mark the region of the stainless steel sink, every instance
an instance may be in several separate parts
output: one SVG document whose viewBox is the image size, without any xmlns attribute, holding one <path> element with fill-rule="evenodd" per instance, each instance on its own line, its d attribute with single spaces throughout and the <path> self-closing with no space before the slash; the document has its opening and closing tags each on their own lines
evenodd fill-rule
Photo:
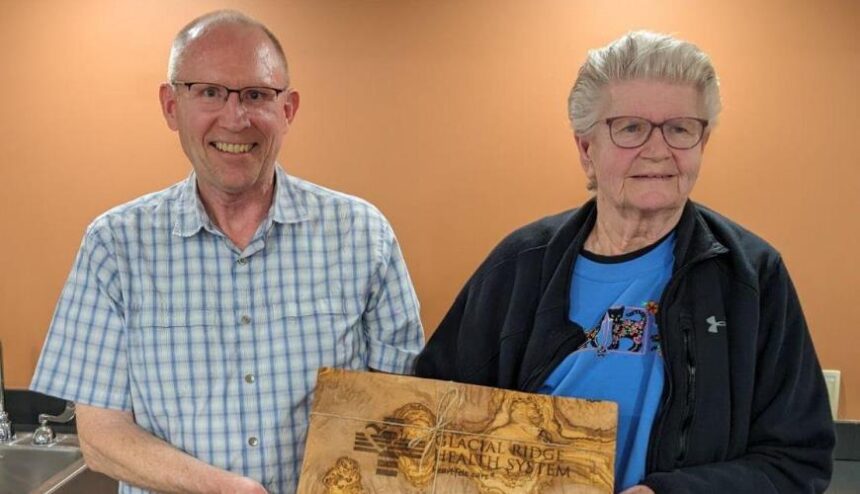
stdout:
<svg viewBox="0 0 860 494">
<path fill-rule="evenodd" d="M 31 444 L 32 433 L 19 434 L 12 443 L 0 445 L 0 494 L 21 494 L 25 493 L 54 494 L 77 491 L 68 489 L 73 486 L 81 484 L 82 480 L 93 479 L 108 487 L 86 486 L 79 492 L 116 492 L 116 483 L 87 469 L 77 442 L 77 437 L 73 435 L 58 435 L 56 443 L 48 446 L 36 446 Z"/>
</svg>

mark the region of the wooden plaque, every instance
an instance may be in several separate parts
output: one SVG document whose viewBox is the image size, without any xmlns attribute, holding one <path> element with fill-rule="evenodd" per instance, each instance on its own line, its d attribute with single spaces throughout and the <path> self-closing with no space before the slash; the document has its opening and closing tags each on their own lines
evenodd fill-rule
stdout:
<svg viewBox="0 0 860 494">
<path fill-rule="evenodd" d="M 616 403 L 546 396 L 457 383 L 377 373 L 322 369 L 319 373 L 298 492 L 304 494 L 447 493 L 501 494 L 506 493 L 552 494 L 565 493 L 609 493 L 613 492 L 617 407 Z"/>
</svg>

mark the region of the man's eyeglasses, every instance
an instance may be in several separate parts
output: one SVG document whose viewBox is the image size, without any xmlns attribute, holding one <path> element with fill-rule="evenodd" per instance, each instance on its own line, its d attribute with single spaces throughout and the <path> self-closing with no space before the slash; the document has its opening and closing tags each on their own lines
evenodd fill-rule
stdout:
<svg viewBox="0 0 860 494">
<path fill-rule="evenodd" d="M 193 102 L 201 108 L 205 110 L 217 111 L 224 107 L 231 93 L 237 93 L 240 103 L 248 110 L 264 109 L 270 106 L 286 88 L 281 89 L 268 87 L 247 87 L 235 89 L 214 83 L 174 81 L 170 84 L 185 86 Z"/>
<path fill-rule="evenodd" d="M 619 116 L 605 119 L 605 123 L 608 125 L 612 142 L 618 147 L 628 149 L 639 147 L 647 141 L 655 128 L 659 128 L 664 140 L 669 147 L 681 150 L 691 149 L 701 142 L 706 128 L 709 122 L 703 119 L 692 117 L 682 117 L 669 119 L 659 123 L 648 120 L 644 118 L 632 116 Z"/>
</svg>

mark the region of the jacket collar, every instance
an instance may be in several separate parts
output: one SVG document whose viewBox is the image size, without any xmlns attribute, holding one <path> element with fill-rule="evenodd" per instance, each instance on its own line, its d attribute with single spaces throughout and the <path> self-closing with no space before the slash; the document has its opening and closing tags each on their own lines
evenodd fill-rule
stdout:
<svg viewBox="0 0 860 494">
<path fill-rule="evenodd" d="M 581 207 L 571 211 L 569 217 L 556 232 L 547 244 L 542 269 L 542 292 L 546 295 L 561 292 L 566 298 L 574 261 L 581 251 L 585 241 L 594 226 L 597 215 L 596 201 L 593 197 Z M 676 243 L 674 253 L 675 259 L 674 272 L 702 256 L 716 255 L 728 252 L 728 248 L 718 241 L 698 210 L 702 207 L 688 199 L 676 228 Z"/>
<path fill-rule="evenodd" d="M 699 211 L 702 207 L 692 201 L 688 200 L 678 224 L 676 228 L 677 234 L 676 238 L 674 271 L 676 272 L 684 266 L 702 258 L 725 253 L 730 250 L 717 239 Z"/>
</svg>

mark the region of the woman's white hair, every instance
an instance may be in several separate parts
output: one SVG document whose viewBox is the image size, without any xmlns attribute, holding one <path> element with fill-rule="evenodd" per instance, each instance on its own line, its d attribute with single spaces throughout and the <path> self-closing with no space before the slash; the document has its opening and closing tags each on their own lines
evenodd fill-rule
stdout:
<svg viewBox="0 0 860 494">
<path fill-rule="evenodd" d="M 715 125 L 721 106 L 718 78 L 709 57 L 695 45 L 668 35 L 644 31 L 637 31 L 629 33 L 601 48 L 589 51 L 585 62 L 581 67 L 570 94 L 568 102 L 569 118 L 576 134 L 584 135 L 590 132 L 597 123 L 602 99 L 606 86 L 613 82 L 636 80 L 655 80 L 696 86 L 703 99 L 705 114 L 711 128 Z"/>
</svg>

